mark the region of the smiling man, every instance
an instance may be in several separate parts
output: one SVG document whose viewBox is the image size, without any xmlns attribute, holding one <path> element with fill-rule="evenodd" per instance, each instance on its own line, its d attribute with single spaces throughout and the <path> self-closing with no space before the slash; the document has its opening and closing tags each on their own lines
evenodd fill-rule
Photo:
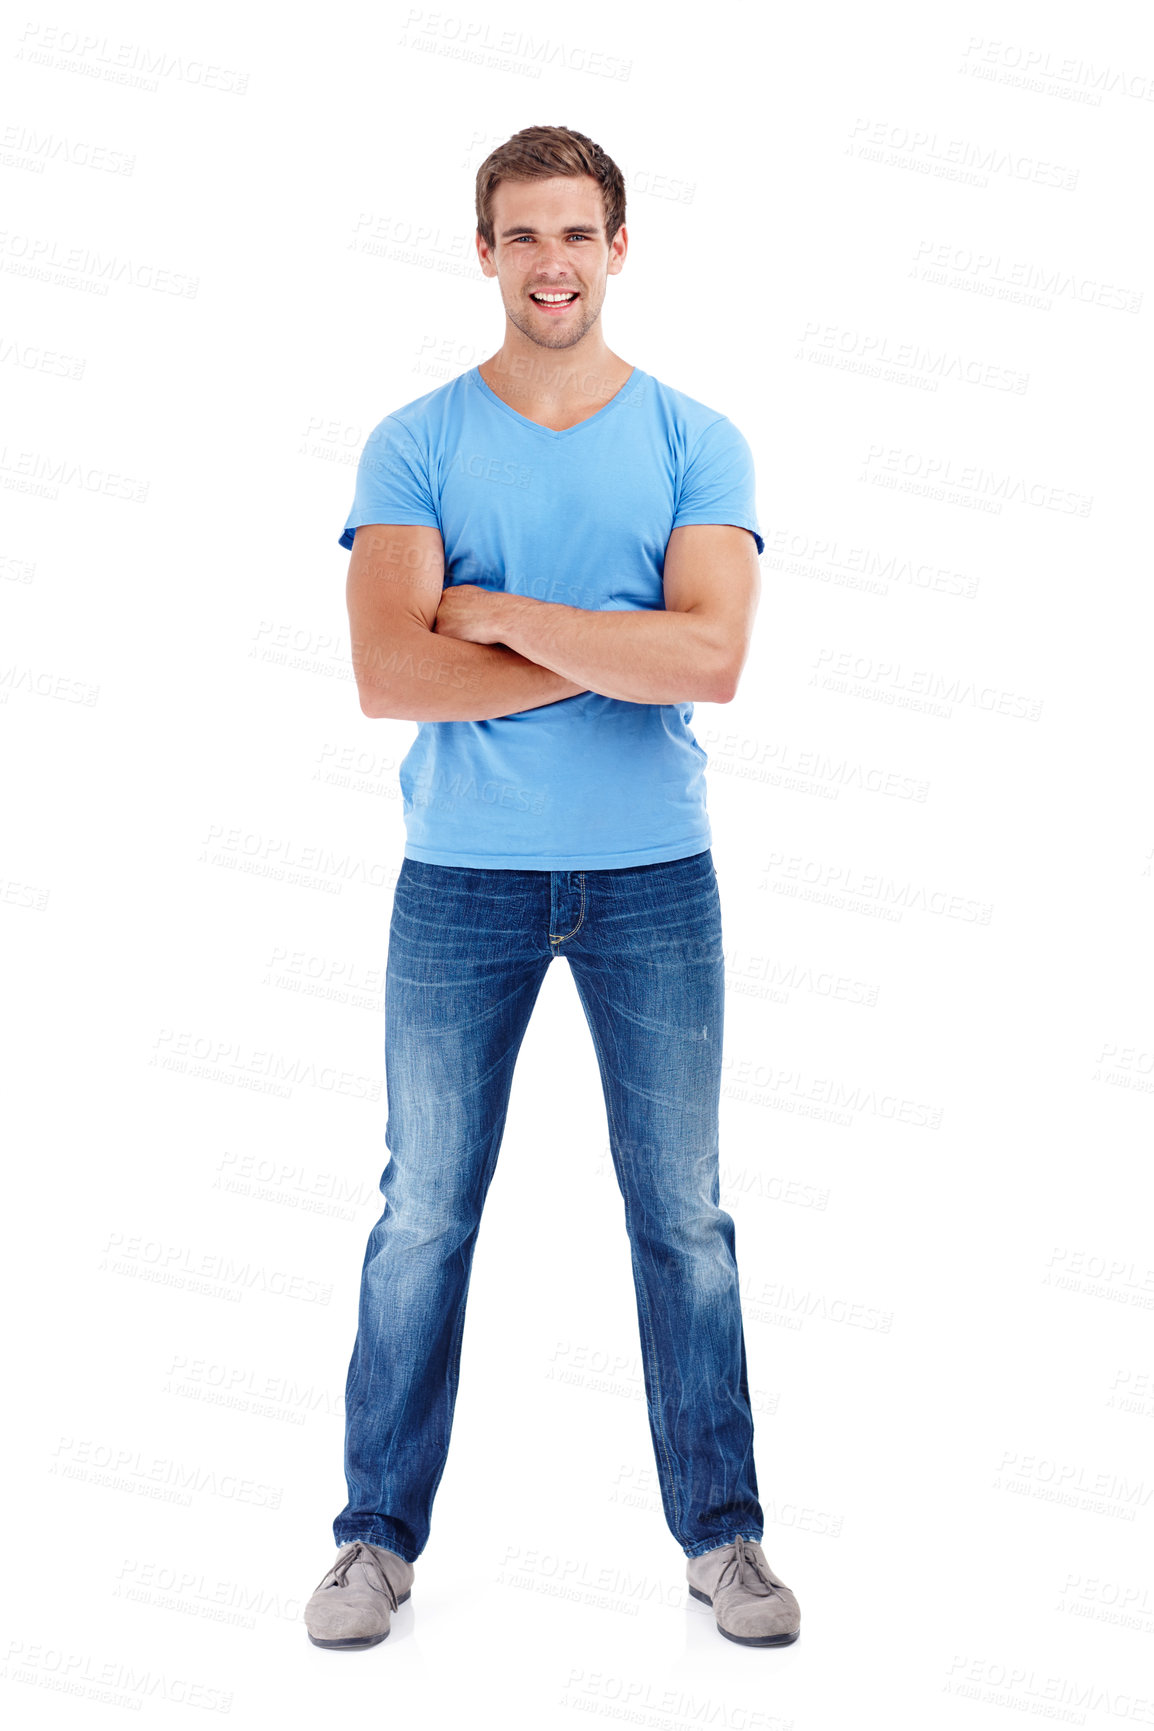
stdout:
<svg viewBox="0 0 1154 1731">
<path fill-rule="evenodd" d="M 694 702 L 731 700 L 747 656 L 760 590 L 753 464 L 748 444 L 729 419 L 616 356 L 603 339 L 602 304 L 628 253 L 623 176 L 598 144 L 564 126 L 519 131 L 484 161 L 476 177 L 477 251 L 482 272 L 497 281 L 506 316 L 503 345 L 484 363 L 386 416 L 367 439 L 341 544 L 351 550 L 347 590 L 354 668 L 364 714 L 416 721 L 417 736 L 399 769 L 407 839 L 392 906 L 385 993 L 388 1164 L 379 1184 L 387 1207 L 368 1238 L 346 1395 L 347 1504 L 333 1522 L 338 1554 L 305 1607 L 310 1640 L 336 1650 L 376 1644 L 410 1591 L 448 1452 L 474 1248 L 503 1133 L 516 1058 L 546 970 L 560 956 L 568 961 L 597 1056 L 632 1262 L 650 1428 L 666 1522 L 685 1554 L 690 1593 L 712 1606 L 720 1633 L 747 1645 L 785 1645 L 799 1633 L 798 1601 L 767 1564 L 762 1539 L 733 1220 L 719 1205 L 718 1136 L 725 962 L 701 750 L 691 729 Z"/>
</svg>

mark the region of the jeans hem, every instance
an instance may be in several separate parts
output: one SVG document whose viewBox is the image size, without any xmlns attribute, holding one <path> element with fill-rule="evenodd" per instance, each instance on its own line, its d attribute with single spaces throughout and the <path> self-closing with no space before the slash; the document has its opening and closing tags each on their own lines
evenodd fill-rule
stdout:
<svg viewBox="0 0 1154 1731">
<path fill-rule="evenodd" d="M 334 1537 L 338 1551 L 358 1541 L 379 1548 L 386 1549 L 412 1565 L 417 1561 L 417 1555 L 409 1555 L 407 1547 L 403 1547 L 378 1535 L 370 1535 L 362 1533 L 355 1533 L 342 1537 Z"/>
<path fill-rule="evenodd" d="M 696 1558 L 720 1547 L 733 1545 L 738 1535 L 751 1542 L 760 1543 L 763 1536 L 762 1530 L 754 1531 L 746 1529 L 740 1533 L 725 1537 L 715 1537 L 700 1541 L 692 1547 L 683 1547 L 684 1553 L 688 1558 Z"/>
</svg>

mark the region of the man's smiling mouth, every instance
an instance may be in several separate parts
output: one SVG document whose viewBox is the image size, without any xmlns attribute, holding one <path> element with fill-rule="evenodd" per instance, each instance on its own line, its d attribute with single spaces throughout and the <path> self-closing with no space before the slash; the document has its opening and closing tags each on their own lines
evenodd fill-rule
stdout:
<svg viewBox="0 0 1154 1731">
<path fill-rule="evenodd" d="M 531 291 L 530 296 L 536 304 L 547 310 L 554 310 L 561 309 L 573 303 L 578 297 L 578 291 L 563 291 L 559 292 L 545 291 Z"/>
</svg>

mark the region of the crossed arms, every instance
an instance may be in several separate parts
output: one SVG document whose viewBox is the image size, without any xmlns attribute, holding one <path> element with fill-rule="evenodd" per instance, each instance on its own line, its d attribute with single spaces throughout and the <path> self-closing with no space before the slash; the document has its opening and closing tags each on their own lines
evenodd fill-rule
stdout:
<svg viewBox="0 0 1154 1731">
<path fill-rule="evenodd" d="M 534 708 L 589 690 L 615 699 L 646 704 L 732 700 L 747 656 L 760 590 L 760 569 L 751 532 L 735 525 L 683 525 L 670 533 L 663 573 L 665 610 L 589 610 L 461 583 L 445 589 L 443 538 L 434 526 L 365 525 L 356 529 L 347 582 L 352 658 L 362 712 L 370 717 L 427 721 L 492 719 Z"/>
</svg>

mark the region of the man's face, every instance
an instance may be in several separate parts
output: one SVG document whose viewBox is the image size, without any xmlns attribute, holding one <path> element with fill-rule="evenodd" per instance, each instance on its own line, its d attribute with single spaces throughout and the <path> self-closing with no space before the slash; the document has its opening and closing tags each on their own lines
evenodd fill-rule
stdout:
<svg viewBox="0 0 1154 1731">
<path fill-rule="evenodd" d="M 492 200 L 495 246 L 491 251 L 477 234 L 478 253 L 486 276 L 497 276 L 508 320 L 532 342 L 547 349 L 566 349 L 579 342 L 600 315 L 608 275 L 620 272 L 626 252 L 627 232 L 623 224 L 610 247 L 605 239 L 604 197 L 598 183 L 590 176 L 560 176 L 523 182 L 503 181 L 496 189 Z M 533 295 L 573 295 L 562 302 L 543 303 Z"/>
</svg>

